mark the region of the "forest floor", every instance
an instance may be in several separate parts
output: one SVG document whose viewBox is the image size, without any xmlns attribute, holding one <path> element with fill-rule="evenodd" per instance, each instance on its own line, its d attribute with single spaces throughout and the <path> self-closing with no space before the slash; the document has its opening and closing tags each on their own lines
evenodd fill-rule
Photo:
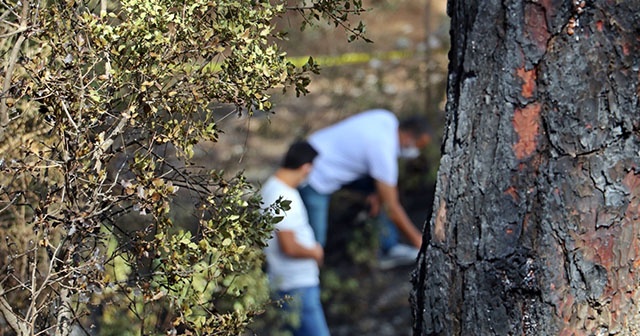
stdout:
<svg viewBox="0 0 640 336">
<path fill-rule="evenodd" d="M 422 114 L 430 119 L 438 137 L 443 124 L 444 96 L 448 43 L 448 21 L 443 9 L 445 0 L 367 0 L 363 4 L 371 10 L 354 21 L 362 20 L 367 27 L 367 35 L 374 43 L 359 41 L 348 43 L 346 33 L 332 26 L 320 26 L 300 32 L 296 27 L 299 19 L 287 17 L 282 22 L 290 32 L 284 48 L 290 56 L 326 56 L 338 62 L 333 66 L 321 66 L 321 74 L 312 77 L 309 94 L 299 97 L 292 93 L 273 92 L 274 114 L 257 113 L 252 116 L 233 114 L 220 119 L 218 124 L 225 132 L 217 143 L 202 148 L 196 154 L 201 163 L 209 165 L 213 162 L 221 169 L 232 171 L 242 169 L 250 180 L 258 185 L 272 173 L 289 144 L 294 140 L 355 113 L 371 108 L 386 108 L 400 115 Z M 323 303 L 332 335 L 411 335 L 412 325 L 410 302 L 412 264 L 384 272 L 376 267 L 376 242 L 372 221 L 357 215 L 365 210 L 362 198 L 346 193 L 339 193 L 333 200 L 328 244 L 325 251 L 326 263 L 322 270 L 322 291 Z M 435 176 L 438 164 L 440 139 L 436 139 L 418 160 L 402 164 L 399 184 L 402 200 L 415 224 L 421 228 L 431 214 Z M 356 63 L 340 56 L 356 54 Z M 389 58 L 389 52 L 399 52 L 396 56 Z"/>
</svg>

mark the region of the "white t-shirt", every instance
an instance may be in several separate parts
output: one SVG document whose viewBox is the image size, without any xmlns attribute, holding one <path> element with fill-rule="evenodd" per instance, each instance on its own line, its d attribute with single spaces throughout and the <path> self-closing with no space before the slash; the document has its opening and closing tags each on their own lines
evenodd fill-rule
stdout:
<svg viewBox="0 0 640 336">
<path fill-rule="evenodd" d="M 379 109 L 362 112 L 352 116 L 331 126 L 320 130 L 310 135 L 307 141 L 320 153 L 314 161 L 314 165 L 308 180 L 309 184 L 318 192 L 328 194 L 332 193 L 342 186 L 367 175 L 375 179 L 393 186 L 397 185 L 398 171 L 399 140 L 398 135 L 398 119 L 391 111 Z"/>
<path fill-rule="evenodd" d="M 274 231 L 273 237 L 268 241 L 268 245 L 265 250 L 269 278 L 272 286 L 280 290 L 290 290 L 296 288 L 314 286 L 319 285 L 319 269 L 316 261 L 311 258 L 292 258 L 285 255 L 280 249 L 277 236 Z M 297 242 L 305 247 L 312 248 L 316 243 L 313 231 L 308 221 L 307 211 L 297 190 L 285 184 L 275 176 L 271 176 L 264 184 L 261 191 L 265 208 L 272 204 L 281 197 L 285 200 L 290 200 L 290 210 L 285 212 L 283 220 L 275 225 L 275 229 L 293 231 Z M 282 211 L 278 216 L 283 216 Z"/>
</svg>

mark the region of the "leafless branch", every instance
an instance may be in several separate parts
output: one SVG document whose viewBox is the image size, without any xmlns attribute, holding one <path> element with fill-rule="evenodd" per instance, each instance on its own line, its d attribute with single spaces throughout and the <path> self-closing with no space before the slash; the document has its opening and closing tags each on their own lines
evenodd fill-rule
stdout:
<svg viewBox="0 0 640 336">
<path fill-rule="evenodd" d="M 19 28 L 11 32 L 0 35 L 0 38 L 5 38 L 10 37 L 14 35 L 19 34 L 28 30 L 30 28 L 26 27 L 19 27 Z"/>
<path fill-rule="evenodd" d="M 26 35 L 21 34 L 15 42 L 5 69 L 5 75 L 2 88 L 2 96 L 0 99 L 0 139 L 4 139 L 4 131 L 9 122 L 9 116 L 6 93 L 8 92 L 12 82 L 13 73 L 18 59 L 19 52 L 23 43 L 26 39 Z M 28 15 L 31 4 L 31 1 L 25 0 L 22 3 L 22 9 L 20 19 L 20 26 L 19 30 L 27 29 Z"/>
<path fill-rule="evenodd" d="M 17 334 L 22 335 L 28 335 L 28 328 L 25 322 L 20 320 L 17 314 L 15 313 L 10 305 L 5 298 L 4 295 L 5 292 L 3 287 L 0 283 L 0 312 L 6 321 L 9 325 Z"/>
</svg>

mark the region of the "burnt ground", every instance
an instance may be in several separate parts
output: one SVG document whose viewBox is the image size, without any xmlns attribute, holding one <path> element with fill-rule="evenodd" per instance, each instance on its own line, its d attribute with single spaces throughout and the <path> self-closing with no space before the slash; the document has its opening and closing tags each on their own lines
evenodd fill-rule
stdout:
<svg viewBox="0 0 640 336">
<path fill-rule="evenodd" d="M 400 115 L 423 114 L 432 121 L 436 139 L 419 159 L 402 164 L 399 188 L 403 203 L 415 224 L 421 228 L 430 216 L 435 178 L 439 157 L 440 134 L 443 122 L 444 96 L 448 43 L 448 21 L 443 11 L 445 0 L 365 0 L 364 5 L 372 9 L 361 17 L 367 27 L 368 36 L 374 43 L 357 42 L 347 43 L 347 34 L 329 25 L 298 32 L 296 17 L 283 17 L 282 26 L 289 31 L 290 40 L 284 46 L 290 56 L 321 55 L 333 57 L 355 52 L 367 54 L 368 58 L 355 62 L 321 67 L 321 74 L 312 78 L 309 95 L 298 97 L 291 93 L 273 92 L 275 107 L 272 114 L 258 113 L 252 116 L 222 113 L 218 123 L 225 132 L 217 143 L 201 147 L 196 154 L 196 163 L 232 172 L 241 169 L 250 180 L 258 185 L 272 173 L 285 150 L 294 139 L 368 108 L 386 108 Z M 342 191 L 333 198 L 325 265 L 322 270 L 322 293 L 325 310 L 332 335 L 411 335 L 412 320 L 409 299 L 411 265 L 383 271 L 376 268 L 377 253 L 375 227 L 372 220 L 361 215 L 367 212 L 363 197 Z M 402 57 L 387 60 L 379 54 L 390 51 L 402 51 Z M 268 329 L 252 329 L 260 335 L 272 335 Z M 269 324 L 268 317 L 260 317 L 257 325 Z"/>
</svg>

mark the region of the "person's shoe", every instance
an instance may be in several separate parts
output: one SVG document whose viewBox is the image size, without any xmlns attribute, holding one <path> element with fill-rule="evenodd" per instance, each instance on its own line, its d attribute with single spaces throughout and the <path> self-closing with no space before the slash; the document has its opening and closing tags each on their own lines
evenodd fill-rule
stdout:
<svg viewBox="0 0 640 336">
<path fill-rule="evenodd" d="M 389 250 L 380 257 L 378 264 L 379 269 L 385 270 L 400 266 L 412 265 L 416 262 L 419 251 L 419 249 L 408 245 L 402 244 L 397 244 L 389 249 Z"/>
</svg>

